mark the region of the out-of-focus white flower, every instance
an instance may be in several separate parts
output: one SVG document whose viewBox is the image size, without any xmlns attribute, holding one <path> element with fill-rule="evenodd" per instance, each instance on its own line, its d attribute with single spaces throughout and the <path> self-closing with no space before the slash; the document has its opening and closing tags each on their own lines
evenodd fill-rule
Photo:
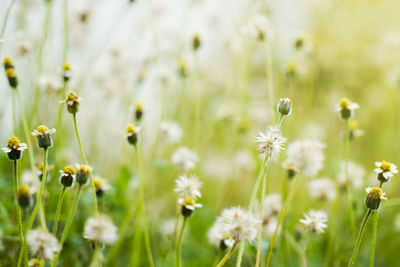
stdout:
<svg viewBox="0 0 400 267">
<path fill-rule="evenodd" d="M 176 143 L 180 141 L 183 135 L 183 131 L 179 124 L 174 122 L 167 121 L 163 121 L 160 125 L 160 133 L 165 139 L 168 143 Z"/>
<path fill-rule="evenodd" d="M 316 140 L 306 140 L 300 140 L 289 144 L 287 150 L 287 159 L 285 163 L 286 166 L 292 168 L 297 172 L 299 172 L 306 176 L 310 177 L 314 177 L 323 166 L 324 156 L 322 149 L 326 146 L 320 142 Z"/>
<path fill-rule="evenodd" d="M 107 180 L 102 178 L 98 176 L 94 177 L 94 183 L 96 191 L 96 195 L 100 197 L 106 192 L 112 189 L 112 187 Z"/>
<path fill-rule="evenodd" d="M 321 178 L 319 179 L 311 180 L 308 185 L 309 190 L 310 194 L 311 197 L 320 200 L 326 200 L 331 201 L 335 199 L 336 198 L 336 194 L 335 183 L 332 179 L 326 178 Z"/>
<path fill-rule="evenodd" d="M 14 38 L 15 44 L 17 48 L 20 55 L 23 56 L 31 52 L 33 48 L 33 43 L 31 39 L 26 33 L 22 31 L 19 31 L 15 33 Z"/>
<path fill-rule="evenodd" d="M 218 220 L 210 229 L 208 233 L 208 237 L 211 243 L 216 244 L 214 245 L 220 246 L 221 250 L 227 247 L 231 247 L 235 244 L 234 243 L 233 239 L 230 239 L 228 235 L 225 233 L 223 227 L 225 226 L 221 223 L 218 223 Z"/>
<path fill-rule="evenodd" d="M 32 252 L 32 254 L 41 259 L 52 260 L 54 257 L 56 252 L 60 251 L 60 246 L 57 239 L 50 233 L 47 230 L 38 229 L 32 230 L 28 232 L 27 237 L 27 242 Z"/>
<path fill-rule="evenodd" d="M 351 187 L 357 189 L 361 188 L 364 184 L 364 178 L 366 173 L 364 168 L 362 166 L 351 161 L 349 161 L 348 164 L 348 170 L 349 182 Z M 346 185 L 346 171 L 345 164 L 344 160 L 341 164 L 341 166 L 340 171 L 338 177 L 338 181 L 342 186 Z"/>
<path fill-rule="evenodd" d="M 241 28 L 241 33 L 244 35 L 257 40 L 259 41 L 263 41 L 268 38 L 272 38 L 271 37 L 273 33 L 270 23 L 267 17 L 263 15 L 255 15 L 255 16 L 251 18 L 247 24 Z"/>
<path fill-rule="evenodd" d="M 172 163 L 180 168 L 184 171 L 187 171 L 194 168 L 196 165 L 197 160 L 198 161 L 198 155 L 186 147 L 180 147 L 173 154 L 171 159 Z"/>
<path fill-rule="evenodd" d="M 38 176 L 34 173 L 30 171 L 25 171 L 22 173 L 21 184 L 25 185 L 29 188 L 29 192 L 32 194 L 34 194 L 38 192 L 40 188 L 41 184 Z"/>
<path fill-rule="evenodd" d="M 56 75 L 46 74 L 41 76 L 39 80 L 39 84 L 42 90 L 50 92 L 56 92 L 60 90 L 62 88 L 63 84 L 62 77 L 61 75 Z"/>
<path fill-rule="evenodd" d="M 85 224 L 84 231 L 84 238 L 95 241 L 105 244 L 111 244 L 115 242 L 117 238 L 117 229 L 114 225 L 109 217 L 102 215 L 98 215 L 88 219 Z"/>
<path fill-rule="evenodd" d="M 216 224 L 220 226 L 216 226 L 219 231 L 219 236 L 225 237 L 228 241 L 228 245 L 231 242 L 236 243 L 240 241 L 251 241 L 255 239 L 257 234 L 257 227 L 259 222 L 254 215 L 246 211 L 239 207 L 232 207 L 234 208 L 225 209 L 217 219 Z"/>
<path fill-rule="evenodd" d="M 314 233 L 323 233 L 325 228 L 327 227 L 327 224 L 326 224 L 328 217 L 325 211 L 320 210 L 316 211 L 315 210 L 311 210 L 306 214 L 304 214 L 305 219 L 300 219 L 300 222 L 305 225 L 306 229 L 311 232 Z"/>
<path fill-rule="evenodd" d="M 347 98 L 342 98 L 337 106 L 335 110 L 340 113 L 342 119 L 346 120 L 351 118 L 354 114 L 354 111 L 359 108 L 359 105 L 356 103 L 351 101 Z"/>
<path fill-rule="evenodd" d="M 282 199 L 281 194 L 277 193 L 271 193 L 264 198 L 263 209 L 263 216 L 270 218 L 268 217 L 278 216 L 282 208 Z"/>
<path fill-rule="evenodd" d="M 195 199 L 196 199 L 202 196 L 201 195 L 200 189 L 202 185 L 202 184 L 198 179 L 196 176 L 191 176 L 189 177 L 185 175 L 182 175 L 175 181 L 176 183 L 175 191 L 178 195 L 178 197 L 184 199 L 188 197 L 191 197 Z"/>
<path fill-rule="evenodd" d="M 259 132 L 259 136 L 256 137 L 255 141 L 259 143 L 257 149 L 259 154 L 262 158 L 269 157 L 269 158 L 273 156 L 283 150 L 284 150 L 284 143 L 285 145 L 287 139 L 281 136 L 280 134 L 280 130 L 276 127 L 269 127 L 266 133 Z"/>
</svg>

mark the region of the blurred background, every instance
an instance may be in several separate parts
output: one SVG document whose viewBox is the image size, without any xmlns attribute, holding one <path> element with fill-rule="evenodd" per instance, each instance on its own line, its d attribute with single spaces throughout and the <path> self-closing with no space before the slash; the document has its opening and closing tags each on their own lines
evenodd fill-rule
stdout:
<svg viewBox="0 0 400 267">
<path fill-rule="evenodd" d="M 281 97 L 289 97 L 293 104 L 293 112 L 285 121 L 282 131 L 289 143 L 306 138 L 320 141 L 326 145 L 324 167 L 316 176 L 332 178 L 337 184 L 337 198 L 342 197 L 339 179 L 343 157 L 343 137 L 345 125 L 334 108 L 341 98 L 346 97 L 359 104 L 355 119 L 363 134 L 350 143 L 350 159 L 363 169 L 362 186 L 354 189 L 353 202 L 357 226 L 361 222 L 364 212 L 365 187 L 379 185 L 374 174 L 374 162 L 384 159 L 399 164 L 400 104 L 400 22 L 398 18 L 399 2 L 395 0 L 300 0 L 278 0 L 272 1 L 250 0 L 138 0 L 134 1 L 32 0 L 1 0 L 0 21 L 2 27 L 9 9 L 9 15 L 0 39 L 0 58 L 12 56 L 19 81 L 20 109 L 27 117 L 30 131 L 42 124 L 57 128 L 54 148 L 50 150 L 50 177 L 45 198 L 47 223 L 51 225 L 61 188 L 58 182 L 59 171 L 66 165 L 81 162 L 71 114 L 63 111 L 61 124 L 58 120 L 63 83 L 63 62 L 71 64 L 71 79 L 65 92 L 74 91 L 83 98 L 77 116 L 84 149 L 95 174 L 109 182 L 111 188 L 99 198 L 101 212 L 110 216 L 120 232 L 125 222 L 125 229 L 116 246 L 107 247 L 104 252 L 104 265 L 130 266 L 132 254 L 144 254 L 144 246 L 134 248 L 132 238 L 137 219 L 129 217 L 135 205 L 138 186 L 134 149 L 127 143 L 124 132 L 127 123 L 135 123 L 135 109 L 137 102 L 143 105 L 143 118 L 140 122 L 146 202 L 153 250 L 156 266 L 174 266 L 174 256 L 170 251 L 177 211 L 174 180 L 184 172 L 171 162 L 172 155 L 181 146 L 187 147 L 199 156 L 196 166 L 189 174 L 197 175 L 203 183 L 201 200 L 202 206 L 191 219 L 184 238 L 183 253 L 184 266 L 214 266 L 225 253 L 207 239 L 207 232 L 223 209 L 232 206 L 246 207 L 261 162 L 257 154 L 255 136 L 277 121 L 276 105 Z M 301 245 L 302 239 L 299 220 L 309 209 L 325 209 L 329 214 L 328 228 L 325 234 L 313 237 L 308 246 L 309 266 L 344 266 L 352 253 L 351 230 L 341 212 L 339 199 L 334 209 L 330 202 L 314 200 L 309 193 L 308 184 L 312 178 L 305 177 L 301 181 L 295 201 L 288 214 L 286 229 Z M 388 198 L 380 210 L 375 266 L 398 266 L 396 254 L 400 245 L 400 208 L 399 177 L 395 177 L 384 188 Z M 0 158 L 0 263 L 10 267 L 18 250 L 12 187 L 12 165 L 4 153 Z M 60 266 L 87 266 L 91 258 L 90 244 L 82 238 L 84 221 L 92 214 L 91 195 L 88 187 L 84 193 L 60 261 Z M 0 140 L 4 145 L 13 133 L 11 92 L 5 75 L 0 75 Z M 287 182 L 286 173 L 282 166 L 286 156 L 284 152 L 269 165 L 267 193 L 282 192 Z M 274 255 L 275 266 L 300 266 L 299 255 L 282 237 L 286 253 Z M 369 258 L 370 231 L 366 231 L 360 254 L 360 266 L 367 266 Z M 257 247 L 251 244 L 246 249 L 242 266 L 252 266 Z M 72 190 L 66 196 L 60 224 L 65 221 L 73 196 Z M 26 153 L 19 168 L 22 176 L 29 172 L 29 161 Z M 41 152 L 35 144 L 33 148 L 36 167 L 41 163 Z M 17 133 L 22 142 L 26 142 L 20 120 Z M 332 237 L 330 226 L 340 227 L 340 234 Z M 334 245 L 327 257 L 327 247 L 333 239 Z M 147 264 L 144 258 L 138 261 L 139 267 Z M 177 123 L 174 128 L 164 122 Z M 233 258 L 226 266 L 234 266 Z M 268 247 L 268 234 L 264 245 Z"/>
</svg>

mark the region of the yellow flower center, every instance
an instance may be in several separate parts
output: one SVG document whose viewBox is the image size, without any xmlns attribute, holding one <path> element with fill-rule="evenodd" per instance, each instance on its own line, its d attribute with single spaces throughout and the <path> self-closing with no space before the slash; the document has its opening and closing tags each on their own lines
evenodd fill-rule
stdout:
<svg viewBox="0 0 400 267">
<path fill-rule="evenodd" d="M 13 136 L 14 137 L 10 137 L 7 142 L 7 147 L 10 149 L 17 149 L 19 147 L 20 143 L 19 139 L 18 138 Z"/>
<path fill-rule="evenodd" d="M 38 132 L 42 133 L 42 134 L 47 132 L 49 130 L 47 126 L 43 125 L 40 125 L 37 129 Z"/>
<path fill-rule="evenodd" d="M 185 198 L 183 203 L 184 205 L 188 205 L 192 206 L 195 205 L 196 202 L 194 198 L 190 197 L 186 197 L 188 198 Z"/>
<path fill-rule="evenodd" d="M 380 167 L 384 172 L 388 171 L 389 173 L 391 170 L 391 163 L 389 162 L 387 162 L 383 160 L 381 165 Z"/>
<path fill-rule="evenodd" d="M 90 168 L 88 166 L 84 165 L 79 165 L 81 166 L 77 167 L 77 172 L 81 172 L 88 173 L 90 172 Z"/>
<path fill-rule="evenodd" d="M 79 97 L 73 92 L 70 92 L 67 97 L 67 101 L 77 101 Z"/>
<path fill-rule="evenodd" d="M 69 71 L 70 70 L 70 66 L 69 63 L 64 63 L 63 67 L 64 71 Z"/>
<path fill-rule="evenodd" d="M 12 59 L 9 57 L 5 57 L 7 58 L 4 58 L 3 65 L 5 66 L 13 64 L 12 63 Z"/>
<path fill-rule="evenodd" d="M 297 69 L 297 64 L 295 60 L 290 60 L 287 67 L 287 72 L 291 73 L 295 73 Z"/>
<path fill-rule="evenodd" d="M 376 199 L 380 199 L 382 195 L 382 189 L 378 187 L 373 187 L 375 188 L 370 189 L 368 194 L 370 198 Z"/>
<path fill-rule="evenodd" d="M 99 178 L 98 177 L 94 178 L 94 184 L 96 188 L 101 188 L 102 182 L 103 181 Z"/>
<path fill-rule="evenodd" d="M 354 120 L 350 122 L 349 127 L 350 131 L 354 131 L 358 129 L 358 125 L 357 121 Z"/>
<path fill-rule="evenodd" d="M 72 175 L 75 174 L 75 170 L 73 166 L 69 165 L 68 165 L 65 167 L 64 168 L 63 172 L 66 174 Z"/>
<path fill-rule="evenodd" d="M 28 196 L 28 197 L 30 196 L 29 189 L 26 185 L 21 185 L 18 190 L 18 195 L 21 196 Z"/>
<path fill-rule="evenodd" d="M 6 76 L 9 77 L 7 78 L 16 77 L 15 72 L 13 68 L 8 68 L 6 71 Z"/>
<path fill-rule="evenodd" d="M 127 124 L 126 131 L 129 133 L 135 133 L 135 129 L 134 125 L 130 124 L 128 126 Z"/>
<path fill-rule="evenodd" d="M 38 168 L 38 170 L 43 171 L 43 166 L 44 168 L 43 163 L 39 163 Z"/>
<path fill-rule="evenodd" d="M 141 103 L 136 103 L 136 111 L 140 111 L 139 112 L 143 111 L 143 107 Z"/>
<path fill-rule="evenodd" d="M 340 101 L 339 105 L 341 109 L 348 109 L 348 108 L 350 105 L 350 100 L 346 98 L 342 98 Z"/>
</svg>

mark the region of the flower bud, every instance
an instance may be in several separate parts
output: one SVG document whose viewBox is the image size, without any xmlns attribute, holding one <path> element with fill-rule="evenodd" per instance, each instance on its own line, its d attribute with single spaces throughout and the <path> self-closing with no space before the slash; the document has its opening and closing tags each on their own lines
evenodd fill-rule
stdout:
<svg viewBox="0 0 400 267">
<path fill-rule="evenodd" d="M 377 210 L 379 207 L 382 199 L 387 199 L 384 197 L 385 193 L 383 193 L 381 188 L 377 187 L 373 187 L 375 188 L 367 188 L 366 190 L 368 194 L 365 200 L 365 206 L 370 209 L 375 210 Z"/>
<path fill-rule="evenodd" d="M 189 217 L 193 214 L 194 210 L 193 206 L 196 204 L 195 199 L 191 197 L 188 197 L 184 199 L 182 207 L 181 212 L 184 217 Z"/>
<path fill-rule="evenodd" d="M 74 180 L 75 170 L 73 166 L 69 165 L 68 165 L 63 169 L 65 170 L 61 171 L 60 182 L 64 187 L 72 187 L 74 182 Z"/>
<path fill-rule="evenodd" d="M 193 50 L 196 51 L 200 48 L 201 44 L 201 42 L 199 34 L 195 34 L 192 41 Z"/>
<path fill-rule="evenodd" d="M 46 126 L 44 125 L 40 125 L 37 129 L 32 132 L 32 135 L 37 137 L 38 141 L 38 146 L 41 148 L 46 149 L 52 146 L 53 145 L 53 141 L 51 135 L 55 133 L 56 131 L 54 128 L 50 129 Z"/>
<path fill-rule="evenodd" d="M 178 72 L 182 78 L 185 78 L 186 77 L 188 73 L 187 72 L 187 65 L 186 61 L 182 60 L 181 61 L 180 59 L 179 64 Z"/>
<path fill-rule="evenodd" d="M 143 116 L 143 108 L 142 104 L 138 102 L 137 104 L 136 102 L 135 114 L 135 118 L 137 122 L 140 122 Z"/>
<path fill-rule="evenodd" d="M 18 187 L 17 196 L 18 203 L 21 208 L 27 208 L 30 204 L 31 197 L 28 186 L 22 185 Z"/>
<path fill-rule="evenodd" d="M 290 99 L 288 98 L 281 98 L 280 101 L 277 106 L 277 110 L 281 115 L 285 116 L 289 116 L 292 110 L 292 104 Z"/>
<path fill-rule="evenodd" d="M 10 68 L 14 69 L 14 66 L 11 58 L 9 57 L 5 57 L 7 58 L 4 58 L 3 64 L 5 71 Z"/>
<path fill-rule="evenodd" d="M 18 85 L 18 80 L 16 75 L 15 72 L 14 68 L 9 68 L 7 69 L 6 70 L 6 76 L 8 80 L 10 87 L 13 87 L 11 88 L 16 89 Z"/>
<path fill-rule="evenodd" d="M 337 109 L 340 113 L 341 117 L 343 120 L 347 120 L 351 118 L 353 116 L 354 112 L 354 110 L 358 108 L 360 106 L 356 103 L 351 102 L 348 98 L 342 98 L 340 101 Z"/>
<path fill-rule="evenodd" d="M 79 105 L 81 100 L 81 98 L 73 92 L 70 92 L 67 97 L 66 101 L 64 102 L 67 104 L 67 108 L 68 112 L 73 114 L 77 113 L 79 109 Z"/>
<path fill-rule="evenodd" d="M 86 165 L 77 165 L 76 168 L 76 174 L 75 179 L 76 177 L 76 182 L 81 186 L 85 185 L 88 183 L 89 179 L 90 172 L 92 171 L 91 167 L 90 167 Z"/>
<path fill-rule="evenodd" d="M 126 136 L 129 143 L 135 146 L 137 143 L 139 138 L 138 134 L 138 130 L 133 126 L 135 125 L 129 124 L 126 128 Z"/>
<path fill-rule="evenodd" d="M 70 79 L 71 77 L 71 69 L 69 63 L 64 63 L 63 68 L 63 79 L 66 84 Z"/>
</svg>

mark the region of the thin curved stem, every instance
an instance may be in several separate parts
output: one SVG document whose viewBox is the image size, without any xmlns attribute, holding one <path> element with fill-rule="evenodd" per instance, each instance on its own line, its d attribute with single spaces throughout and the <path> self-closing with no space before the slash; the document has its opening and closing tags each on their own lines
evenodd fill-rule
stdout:
<svg viewBox="0 0 400 267">
<path fill-rule="evenodd" d="M 217 267 L 220 267 L 224 266 L 224 265 L 232 255 L 233 254 L 236 247 L 238 243 L 236 241 L 235 243 L 232 247 L 227 253 L 221 260 L 217 265 Z"/>
<path fill-rule="evenodd" d="M 370 217 L 372 210 L 373 209 L 368 209 L 365 215 L 361 224 L 360 228 L 356 241 L 355 247 L 352 255 L 349 262 L 348 267 L 349 267 L 353 266 L 357 256 L 360 246 L 367 222 L 369 217 Z"/>
<path fill-rule="evenodd" d="M 10 14 L 13 6 L 16 1 L 17 0 L 12 0 L 9 5 L 6 11 L 5 15 L 1 29 L 0 34 L 0 40 L 2 40 L 6 27 L 8 20 Z M 0 48 L 1 46 L 1 41 L 0 43 Z"/>
<path fill-rule="evenodd" d="M 263 219 L 264 199 L 267 185 L 267 181 L 266 172 L 267 172 L 266 165 L 264 165 L 263 180 L 261 197 L 260 198 L 260 209 L 259 207 L 260 220 L 258 232 L 257 252 L 256 259 L 256 265 L 254 266 L 258 267 L 260 265 L 261 253 L 261 246 L 262 236 L 263 222 L 262 224 Z"/>
<path fill-rule="evenodd" d="M 17 127 L 16 110 L 16 104 L 17 106 L 16 99 L 16 95 L 17 93 L 15 89 L 12 89 L 12 113 L 13 129 L 13 135 L 16 136 L 17 134 Z"/>
<path fill-rule="evenodd" d="M 271 262 L 273 249 L 277 238 L 280 226 L 282 223 L 285 217 L 287 211 L 291 203 L 296 191 L 297 187 L 297 183 L 299 179 L 299 175 L 295 175 L 297 176 L 295 177 L 292 185 L 287 198 L 281 211 L 279 215 L 278 220 L 273 236 L 271 240 L 269 249 L 268 253 L 266 266 L 269 267 Z"/>
<path fill-rule="evenodd" d="M 56 215 L 53 228 L 53 233 L 55 237 L 57 233 L 58 224 L 60 215 L 63 202 L 63 201 L 65 194 L 66 188 L 64 185 L 63 188 L 60 194 L 58 202 L 56 211 Z"/>
<path fill-rule="evenodd" d="M 23 247 L 24 242 L 24 238 L 22 222 L 22 218 L 20 206 L 18 204 L 18 189 L 20 182 L 19 184 L 18 173 L 18 165 L 17 160 L 14 160 L 13 163 L 13 168 L 14 184 L 15 202 L 15 206 L 17 213 L 18 222 L 19 232 L 21 247 L 21 252 Z M 23 253 L 20 253 L 18 259 L 17 266 L 20 266 L 22 262 Z"/>
<path fill-rule="evenodd" d="M 80 137 L 77 125 L 76 113 L 74 113 L 73 116 L 74 126 L 77 139 L 81 155 L 83 161 L 85 165 L 88 165 L 88 162 L 85 156 L 84 151 L 82 146 Z M 94 212 L 96 216 L 98 213 L 98 208 L 96 192 L 93 176 L 92 172 L 89 172 L 90 182 L 93 195 L 94 208 Z"/>
<path fill-rule="evenodd" d="M 141 209 L 140 207 L 141 213 L 142 223 L 145 241 L 145 245 L 148 259 L 150 266 L 154 266 L 153 258 L 151 249 L 147 219 L 146 211 L 145 207 L 144 190 L 144 181 L 142 176 L 141 161 L 141 156 L 138 147 L 139 144 L 135 146 L 137 169 L 139 181 L 139 193 L 140 201 Z"/>
<path fill-rule="evenodd" d="M 181 267 L 181 253 L 182 239 L 184 231 L 188 218 L 186 217 L 184 217 L 183 223 L 180 231 L 179 234 L 177 241 L 176 250 L 176 267 Z"/>
<path fill-rule="evenodd" d="M 57 253 L 55 258 L 51 266 L 53 266 L 53 267 L 57 266 L 58 260 L 64 244 L 66 238 L 72 223 L 74 215 L 76 211 L 77 206 L 79 201 L 80 196 L 82 187 L 83 186 L 79 185 L 78 190 L 75 195 L 75 197 L 73 203 L 72 210 L 68 217 L 67 222 L 62 234 L 60 241 L 60 249 Z"/>
<path fill-rule="evenodd" d="M 374 266 L 375 251 L 376 245 L 377 227 L 378 221 L 378 210 L 376 210 L 372 216 L 373 216 L 373 224 L 371 242 L 370 262 L 369 266 L 372 267 Z"/>
</svg>

